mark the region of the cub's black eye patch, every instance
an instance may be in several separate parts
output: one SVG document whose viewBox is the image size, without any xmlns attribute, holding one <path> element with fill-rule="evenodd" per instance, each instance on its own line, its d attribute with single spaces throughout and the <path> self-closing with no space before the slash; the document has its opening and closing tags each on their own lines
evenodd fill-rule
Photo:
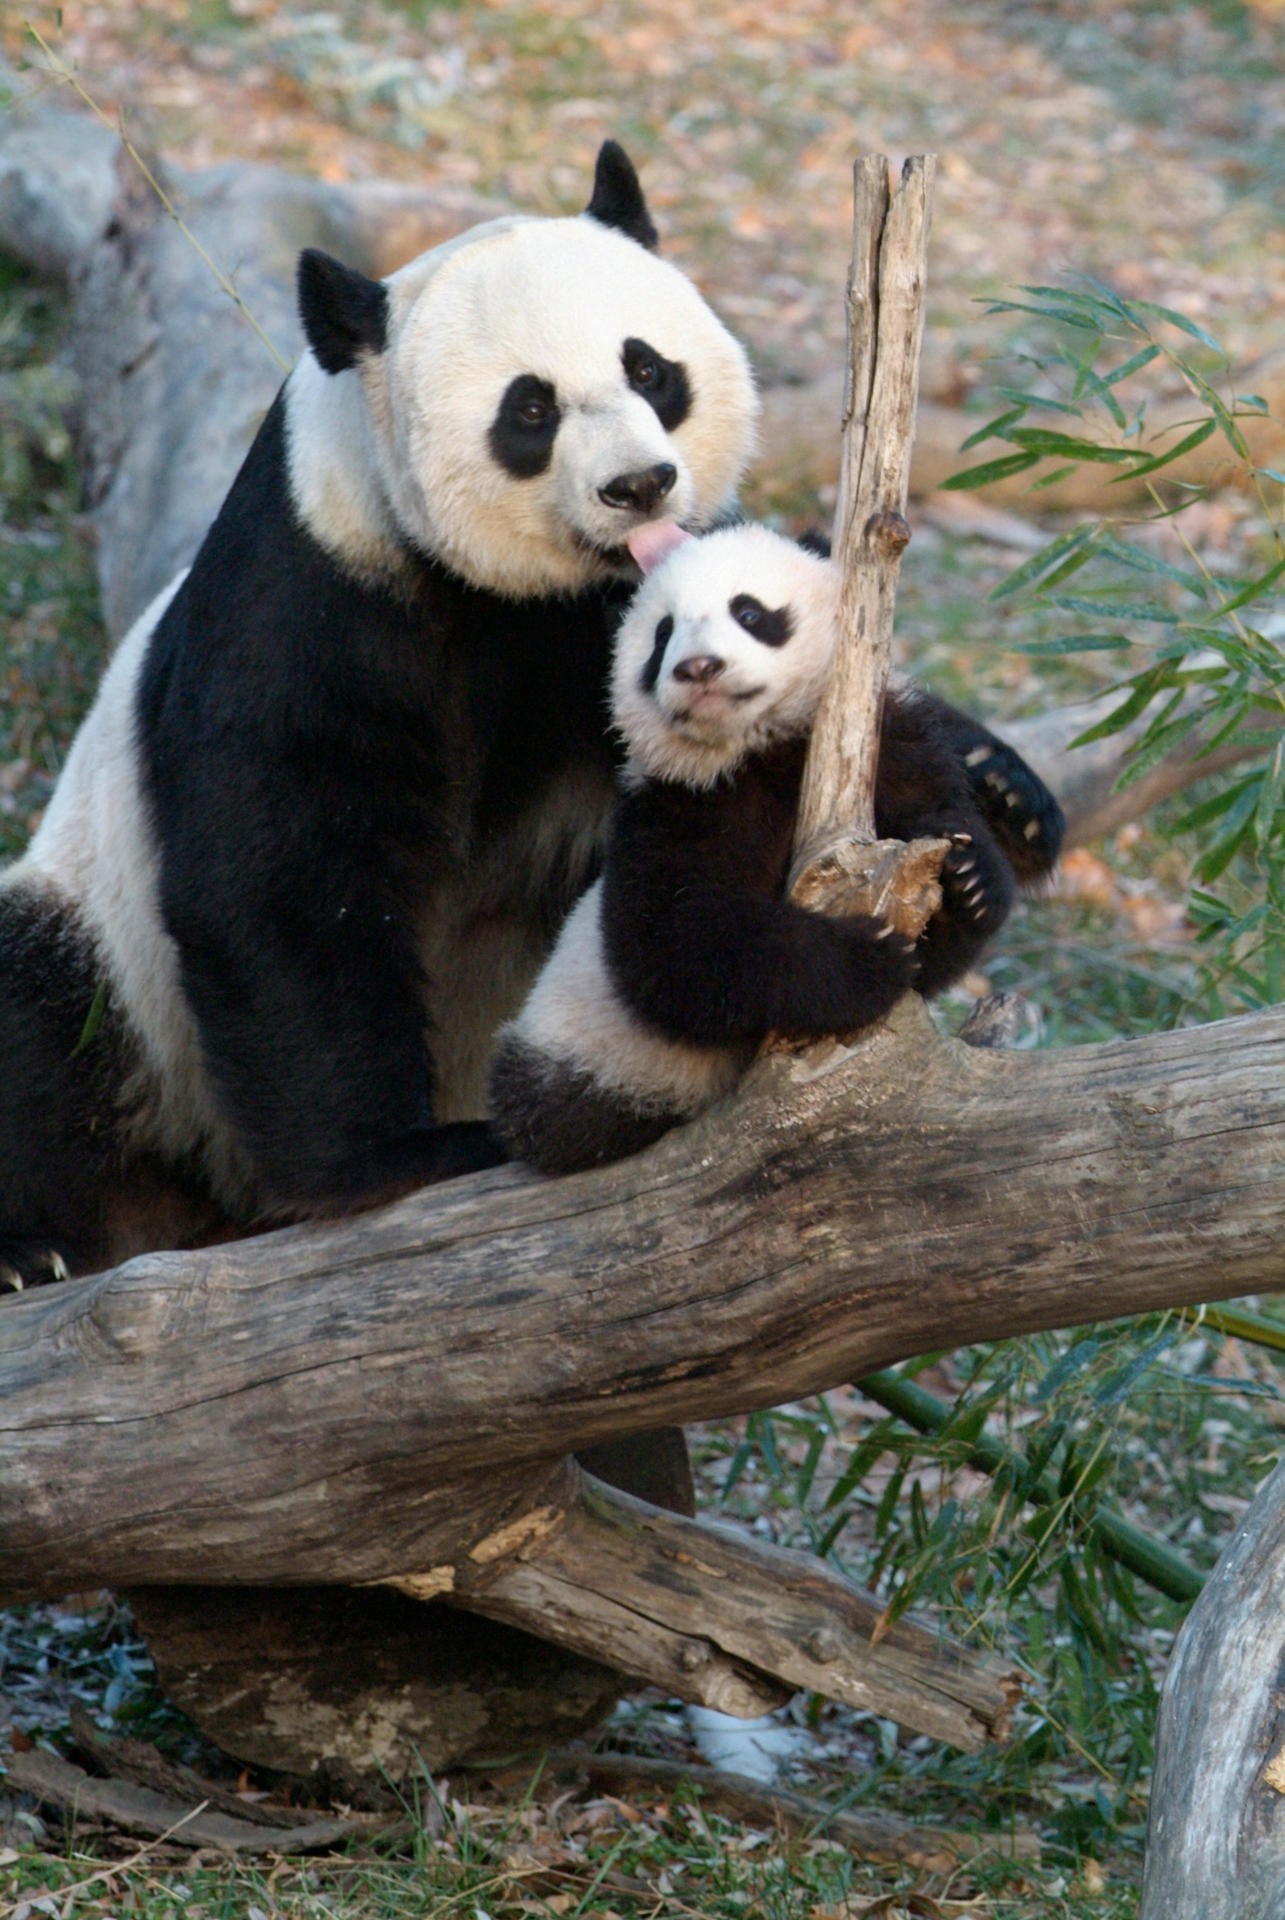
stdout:
<svg viewBox="0 0 1285 1920">
<path fill-rule="evenodd" d="M 685 368 L 681 363 L 668 360 L 640 338 L 629 338 L 623 343 L 621 360 L 629 385 L 652 406 L 665 431 L 674 431 L 688 415 L 691 405 L 691 391 Z"/>
<path fill-rule="evenodd" d="M 650 695 L 656 688 L 665 651 L 674 629 L 674 621 L 672 615 L 664 615 L 655 629 L 653 650 L 639 677 L 639 688 Z"/>
<path fill-rule="evenodd" d="M 738 594 L 729 603 L 729 613 L 739 625 L 761 643 L 773 647 L 783 646 L 793 633 L 793 617 L 788 606 L 770 610 L 750 594 Z"/>
<path fill-rule="evenodd" d="M 554 386 L 531 373 L 514 377 L 506 389 L 488 435 L 490 450 L 497 461 L 513 478 L 534 478 L 548 468 L 560 419 Z"/>
</svg>

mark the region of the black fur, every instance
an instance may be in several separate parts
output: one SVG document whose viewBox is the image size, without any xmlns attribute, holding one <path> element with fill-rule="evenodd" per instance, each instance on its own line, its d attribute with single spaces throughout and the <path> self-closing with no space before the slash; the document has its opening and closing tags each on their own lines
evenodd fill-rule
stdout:
<svg viewBox="0 0 1285 1920">
<path fill-rule="evenodd" d="M 385 285 L 358 272 L 319 250 L 308 248 L 301 253 L 297 273 L 298 304 L 305 335 L 321 367 L 333 375 L 356 365 L 362 354 L 379 354 L 386 346 L 388 296 Z"/>
<path fill-rule="evenodd" d="M 105 1194 L 117 1160 L 115 1124 L 121 1085 L 131 1061 L 115 1008 L 108 1001 L 93 946 L 52 898 L 33 887 L 16 886 L 0 893 L 0 1190 L 5 1203 L 0 1225 L 0 1291 L 18 1279 L 28 1283 L 94 1262 L 103 1247 Z"/>
<path fill-rule="evenodd" d="M 667 1038 L 704 1046 L 755 1045 L 771 1031 L 799 1039 L 855 1030 L 882 1016 L 910 986 L 935 994 L 963 972 L 1006 915 L 1014 894 L 1013 874 L 983 819 L 939 715 L 939 704 L 924 696 L 893 692 L 885 702 L 876 797 L 876 829 L 885 837 L 951 836 L 955 841 L 943 872 L 944 903 L 913 951 L 868 916 L 830 917 L 804 911 L 783 897 L 807 741 L 797 740 L 752 757 L 710 790 L 650 779 L 621 797 L 605 864 L 602 909 L 604 945 L 613 982 L 630 1011 Z"/>
<path fill-rule="evenodd" d="M 932 706 L 939 737 L 963 768 L 977 806 L 1021 884 L 1032 885 L 1048 877 L 1057 861 L 1065 830 L 1065 817 L 1054 795 L 1018 753 L 979 722 L 935 696 L 920 696 Z M 826 559 L 832 554 L 830 538 L 812 529 L 800 537 L 800 545 Z"/>
<path fill-rule="evenodd" d="M 554 387 L 533 373 L 515 376 L 506 389 L 488 435 L 488 443 L 495 460 L 516 479 L 532 478 L 545 471 L 551 460 L 560 418 Z"/>
<path fill-rule="evenodd" d="M 621 354 L 622 363 L 631 388 L 651 404 L 663 428 L 672 433 L 686 418 L 691 408 L 691 391 L 687 372 L 682 363 L 668 360 L 642 340 L 631 337 L 624 342 Z"/>
<path fill-rule="evenodd" d="M 680 1121 L 682 1115 L 675 1109 L 600 1090 L 591 1075 L 571 1069 L 509 1032 L 498 1043 L 490 1073 L 488 1104 L 496 1129 L 511 1155 L 547 1174 L 567 1173 L 618 1160 L 649 1145 Z"/>
<path fill-rule="evenodd" d="M 934 704 L 941 733 L 966 771 L 974 799 L 1020 882 L 1033 884 L 1047 877 L 1056 861 L 1065 831 L 1065 818 L 1053 794 L 1015 750 L 974 719 L 941 701 Z"/>
<path fill-rule="evenodd" d="M 354 1204 L 501 1157 L 484 1129 L 435 1129 L 431 1056 L 422 1004 L 416 921 L 435 893 L 537 807 L 553 781 L 571 768 L 597 778 L 606 810 L 614 762 L 604 723 L 603 688 L 620 588 L 517 604 L 470 587 L 429 559 L 417 562 L 399 594 L 361 584 L 343 572 L 296 519 L 288 504 L 283 401 L 276 402 L 194 566 L 154 635 L 139 684 L 138 728 L 145 779 L 161 851 L 161 901 L 217 1092 L 259 1171 L 264 1208 L 288 1212 Z M 517 863 L 493 911 L 542 916 L 551 935 L 589 875 L 567 870 L 556 854 L 547 872 Z"/>
<path fill-rule="evenodd" d="M 597 157 L 592 195 L 585 212 L 603 224 L 621 231 L 650 251 L 657 250 L 659 236 L 650 216 L 636 171 L 622 147 L 615 140 L 607 140 L 601 147 Z"/>
<path fill-rule="evenodd" d="M 652 651 L 639 676 L 639 685 L 642 690 L 649 693 L 653 692 L 657 684 L 665 652 L 673 632 L 674 622 L 671 615 L 666 615 L 657 623 Z"/>
<path fill-rule="evenodd" d="M 729 611 L 734 619 L 761 644 L 779 648 L 787 642 L 794 630 L 793 614 L 788 606 L 770 610 L 749 594 L 736 594 L 729 603 Z"/>
</svg>

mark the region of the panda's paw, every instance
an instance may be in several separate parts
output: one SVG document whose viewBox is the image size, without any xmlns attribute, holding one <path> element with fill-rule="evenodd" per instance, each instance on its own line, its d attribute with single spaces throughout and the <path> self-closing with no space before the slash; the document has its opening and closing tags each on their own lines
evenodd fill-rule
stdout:
<svg viewBox="0 0 1285 1920">
<path fill-rule="evenodd" d="M 919 990 L 927 997 L 937 994 L 969 969 L 988 940 L 1003 923 L 1015 898 L 1016 886 L 1010 865 L 988 829 L 979 821 L 940 829 L 950 843 L 939 874 L 943 901 L 919 940 L 918 955 L 920 966 Z"/>
<path fill-rule="evenodd" d="M 999 929 L 1011 908 L 1014 892 L 1012 873 L 988 834 L 960 830 L 948 832 L 949 849 L 944 857 L 939 875 L 943 897 L 942 914 L 975 932 L 979 943 Z"/>
<path fill-rule="evenodd" d="M 1065 819 L 1056 798 L 1041 779 L 1012 747 L 990 735 L 964 752 L 964 763 L 977 805 L 1020 881 L 1028 883 L 1047 877 L 1056 862 L 1065 830 Z"/>
<path fill-rule="evenodd" d="M 907 992 L 918 985 L 921 964 L 918 943 L 883 918 L 861 915 L 852 917 L 847 923 L 854 956 L 851 987 L 853 998 L 850 1020 L 845 1023 L 849 1030 L 856 1030 L 886 1015 Z"/>
<path fill-rule="evenodd" d="M 22 1292 L 31 1287 L 63 1281 L 70 1277 L 70 1271 L 64 1251 L 52 1243 L 36 1239 L 0 1239 L 0 1298 L 7 1294 Z"/>
</svg>

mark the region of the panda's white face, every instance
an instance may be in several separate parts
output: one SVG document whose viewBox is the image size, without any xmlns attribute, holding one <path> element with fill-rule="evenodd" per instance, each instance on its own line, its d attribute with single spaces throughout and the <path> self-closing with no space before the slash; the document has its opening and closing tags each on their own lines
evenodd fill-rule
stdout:
<svg viewBox="0 0 1285 1920">
<path fill-rule="evenodd" d="M 694 529 L 710 526 L 728 506 L 751 451 L 757 404 L 744 353 L 680 271 L 593 217 L 498 220 L 425 255 L 387 280 L 386 346 L 334 377 L 304 363 L 296 375 L 302 422 L 322 408 L 344 447 L 344 485 L 324 496 L 325 434 L 292 427 L 292 479 L 310 525 L 341 554 L 375 559 L 381 508 L 391 534 L 438 558 L 474 584 L 516 597 L 576 590 L 605 575 L 632 573 L 624 542 L 635 528 L 663 515 Z M 353 410 L 359 381 L 365 419 Z"/>
<path fill-rule="evenodd" d="M 749 754 L 781 739 L 798 736 L 810 727 L 826 682 L 833 652 L 838 602 L 838 574 L 832 564 L 761 526 L 729 528 L 679 546 L 644 581 L 625 616 L 617 640 L 613 671 L 613 718 L 635 766 L 648 775 L 693 786 L 710 786 Z"/>
</svg>

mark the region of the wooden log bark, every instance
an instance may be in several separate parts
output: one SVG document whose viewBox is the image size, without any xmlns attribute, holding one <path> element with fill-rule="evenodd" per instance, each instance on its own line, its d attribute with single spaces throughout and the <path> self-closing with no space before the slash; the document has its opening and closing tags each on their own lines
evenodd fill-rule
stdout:
<svg viewBox="0 0 1285 1920">
<path fill-rule="evenodd" d="M 180 1255 L 148 1254 L 115 1271 L 8 1301 L 0 1312 L 0 1597 L 11 1602 L 86 1586 L 193 1580 L 282 1583 L 375 1580 L 463 1562 L 476 1542 L 538 1505 L 554 1459 L 617 1434 L 784 1402 L 925 1349 L 1257 1291 L 1277 1284 L 1285 1183 L 1285 1013 L 1279 1010 L 1140 1040 L 1021 1055 L 974 1050 L 940 1038 L 914 998 L 883 1028 L 816 1058 L 762 1061 L 735 1101 L 620 1165 L 553 1182 L 509 1168 L 450 1183 L 375 1214 Z"/>
<path fill-rule="evenodd" d="M 473 1548 L 465 1564 L 439 1573 L 456 1603 L 601 1656 L 608 1640 L 617 1665 L 678 1695 L 750 1718 L 806 1688 L 899 1721 L 969 1751 L 1006 1735 L 1021 1681 L 994 1661 L 953 1645 L 932 1628 L 903 1620 L 882 1630 L 882 1607 L 811 1555 L 783 1551 L 737 1531 L 662 1512 L 594 1480 L 568 1461 L 546 1491 L 538 1514 L 525 1518 L 522 1544 L 514 1550 L 503 1533 Z M 413 1592 L 418 1582 L 399 1577 L 390 1584 Z M 764 1685 L 765 1674 L 778 1683 L 775 1693 Z"/>
<path fill-rule="evenodd" d="M 1181 1631 L 1165 1681 L 1158 1728 L 1157 1759 L 1151 1792 L 1147 1850 L 1139 1920 L 1277 1920 L 1285 1911 L 1285 1614 L 1281 1601 L 1282 1569 L 1285 1565 L 1285 1463 L 1267 1479 L 1223 1554 Z"/>
</svg>

